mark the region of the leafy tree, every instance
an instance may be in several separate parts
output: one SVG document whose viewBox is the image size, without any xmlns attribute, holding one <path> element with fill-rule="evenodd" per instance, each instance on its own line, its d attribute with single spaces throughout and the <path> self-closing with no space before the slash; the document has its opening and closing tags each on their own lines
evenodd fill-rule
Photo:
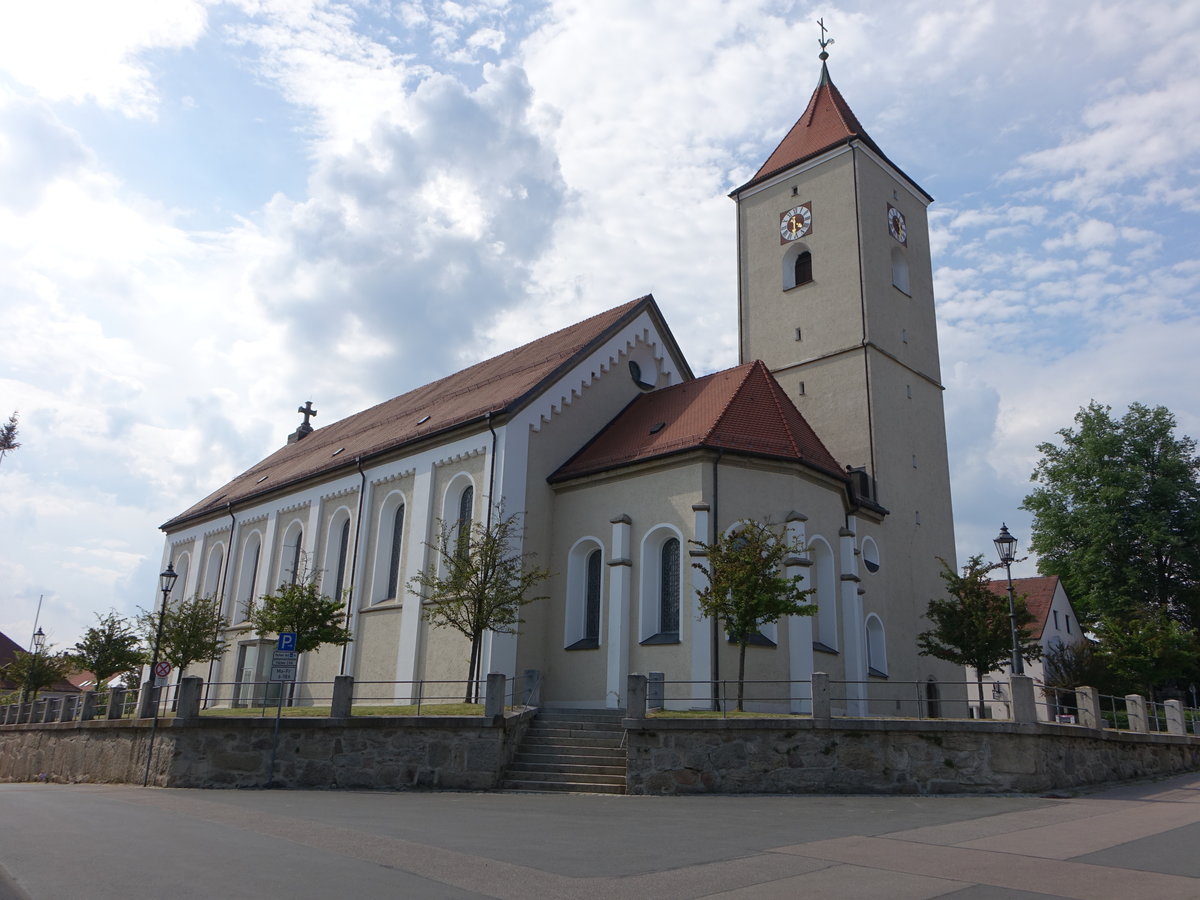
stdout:
<svg viewBox="0 0 1200 900">
<path fill-rule="evenodd" d="M 14 411 L 8 418 L 7 422 L 0 426 L 0 460 L 2 460 L 5 453 L 18 449 L 22 444 L 16 440 L 18 433 L 18 412 Z"/>
<path fill-rule="evenodd" d="M 940 575 L 946 584 L 947 598 L 930 600 L 926 615 L 934 627 L 916 637 L 920 655 L 931 656 L 975 669 L 981 718 L 985 708 L 983 685 L 984 675 L 1011 660 L 1013 649 L 1008 598 L 991 591 L 989 574 L 999 565 L 985 563 L 981 554 L 970 558 L 959 575 L 945 560 L 940 559 L 942 570 Z M 1041 657 L 1041 646 L 1025 629 L 1036 620 L 1028 610 L 1024 595 L 1016 595 L 1014 605 L 1020 651 L 1023 659 L 1032 660 Z"/>
<path fill-rule="evenodd" d="M 1159 607 L 1150 606 L 1143 609 L 1137 614 L 1123 618 L 1108 616 L 1102 618 L 1096 628 L 1099 639 L 1098 655 L 1113 676 L 1116 690 L 1138 692 L 1153 699 L 1155 687 L 1171 679 L 1194 675 L 1200 650 L 1195 633 L 1186 629 Z"/>
<path fill-rule="evenodd" d="M 0 670 L 3 678 L 17 685 L 21 693 L 22 702 L 36 699 L 38 692 L 55 684 L 64 681 L 73 668 L 72 659 L 65 654 L 49 652 L 49 647 L 36 654 L 18 651 L 10 662 Z"/>
<path fill-rule="evenodd" d="M 517 552 L 514 548 L 525 534 L 516 514 L 505 517 L 498 514 L 491 526 L 477 521 L 460 528 L 458 522 L 440 521 L 437 542 L 425 544 L 435 553 L 429 565 L 409 580 L 408 589 L 415 593 L 423 592 L 427 603 L 423 612 L 425 619 L 435 626 L 452 628 L 465 636 L 471 643 L 466 702 L 476 702 L 482 638 L 486 632 L 513 633 L 520 622 L 520 607 L 546 596 L 527 596 L 535 587 L 550 576 L 549 570 L 528 563 L 534 554 Z"/>
<path fill-rule="evenodd" d="M 1045 442 L 1038 447 L 1042 457 L 1031 478 L 1041 485 L 1025 498 L 1023 507 L 1034 514 L 1032 547 L 1039 555 L 1039 571 L 1060 576 L 1086 624 L 1093 626 L 1103 617 L 1130 618 L 1149 606 L 1160 608 L 1190 628 L 1200 627 L 1200 463 L 1192 437 L 1175 437 L 1175 418 L 1166 408 L 1132 404 L 1122 418 L 1113 418 L 1110 407 L 1092 402 L 1075 415 L 1076 427 L 1059 430 L 1061 446 Z"/>
<path fill-rule="evenodd" d="M 345 600 L 332 598 L 320 592 L 318 584 L 320 571 L 305 572 L 296 582 L 281 584 L 274 593 L 261 596 L 252 606 L 248 617 L 259 637 L 286 632 L 295 632 L 297 636 L 297 650 L 301 652 L 316 651 L 324 644 L 344 645 L 353 639 L 346 625 L 347 613 Z"/>
<path fill-rule="evenodd" d="M 1097 643 L 1089 639 L 1076 642 L 1055 642 L 1045 651 L 1043 662 L 1044 682 L 1049 688 L 1072 689 L 1084 685 L 1106 690 L 1110 687 L 1111 677 Z"/>
<path fill-rule="evenodd" d="M 731 534 L 717 536 L 712 543 L 689 541 L 705 553 L 706 562 L 692 564 L 708 576 L 708 585 L 698 596 L 701 613 L 723 623 L 739 650 L 737 710 L 743 710 L 746 647 L 762 625 L 776 621 L 784 615 L 814 615 L 817 607 L 804 604 L 804 598 L 814 590 L 800 588 L 801 576 L 789 577 L 783 574 L 786 560 L 803 552 L 803 547 L 789 540 L 785 529 L 777 531 L 768 524 L 744 520 Z"/>
<path fill-rule="evenodd" d="M 131 624 L 113 610 L 103 616 L 97 613 L 98 625 L 89 628 L 80 641 L 75 644 L 71 654 L 76 665 L 95 674 L 97 691 L 104 691 L 113 677 L 137 670 L 145 661 L 145 654 L 141 647 L 139 638 Z"/>
<path fill-rule="evenodd" d="M 198 595 L 169 606 L 165 611 L 140 609 L 137 619 L 138 628 L 147 647 L 153 648 L 162 614 L 162 635 L 159 653 L 159 658 L 168 662 L 181 673 L 193 662 L 207 661 L 218 658 L 227 648 L 227 642 L 221 637 L 222 621 L 219 602 L 216 598 Z"/>
</svg>

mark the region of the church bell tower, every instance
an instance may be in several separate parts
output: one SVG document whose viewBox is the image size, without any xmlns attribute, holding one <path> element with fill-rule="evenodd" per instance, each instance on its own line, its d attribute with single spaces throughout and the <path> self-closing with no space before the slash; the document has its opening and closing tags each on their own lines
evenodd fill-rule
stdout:
<svg viewBox="0 0 1200 900">
<path fill-rule="evenodd" d="M 921 567 L 938 555 L 954 564 L 954 546 L 945 427 L 926 208 L 933 198 L 893 163 L 868 135 L 829 76 L 823 39 L 819 80 L 802 115 L 751 180 L 731 193 L 737 207 L 740 362 L 762 359 L 839 462 L 865 471 L 872 499 L 889 511 L 886 523 L 893 551 L 902 546 Z M 941 593 L 935 576 L 927 590 Z M 924 579 L 911 589 L 925 593 Z"/>
</svg>

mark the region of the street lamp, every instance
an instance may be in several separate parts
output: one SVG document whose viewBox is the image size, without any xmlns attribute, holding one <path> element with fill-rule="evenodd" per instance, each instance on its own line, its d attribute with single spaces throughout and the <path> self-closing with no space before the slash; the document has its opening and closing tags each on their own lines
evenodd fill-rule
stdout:
<svg viewBox="0 0 1200 900">
<path fill-rule="evenodd" d="M 173 563 L 168 563 L 167 567 L 160 575 L 160 582 L 163 598 L 151 660 L 150 680 L 152 688 L 156 677 L 154 669 L 157 665 L 164 625 L 165 615 L 171 593 L 178 576 L 173 567 Z"/>
<path fill-rule="evenodd" d="M 1007 575 L 1010 627 L 1013 647 L 1011 668 L 1014 675 L 1023 675 L 1024 671 L 1016 620 L 1014 589 L 1011 572 L 1011 564 L 1016 557 L 1017 539 L 1009 533 L 1006 524 L 1002 524 L 1000 534 L 993 540 L 1001 563 L 1005 566 Z"/>
<path fill-rule="evenodd" d="M 45 646 L 46 636 L 40 625 L 32 637 L 32 649 L 33 651 L 29 678 L 37 678 L 38 658 Z M 28 700 L 30 692 L 28 680 L 23 691 L 22 703 Z"/>
</svg>

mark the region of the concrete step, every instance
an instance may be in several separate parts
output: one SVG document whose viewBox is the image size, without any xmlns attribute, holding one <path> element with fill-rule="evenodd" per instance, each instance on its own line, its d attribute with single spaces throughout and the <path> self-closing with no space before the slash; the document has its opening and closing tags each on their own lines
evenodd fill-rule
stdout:
<svg viewBox="0 0 1200 900">
<path fill-rule="evenodd" d="M 542 750 L 524 749 L 518 751 L 514 756 L 514 762 L 531 763 L 562 764 L 620 766 L 626 766 L 626 754 L 622 751 L 614 750 L 610 752 L 584 752 L 577 748 L 568 747 L 556 752 L 542 752 Z"/>
<path fill-rule="evenodd" d="M 505 779 L 500 786 L 502 790 L 543 793 L 580 793 L 625 794 L 625 784 L 596 784 L 561 782 L 515 779 Z"/>
<path fill-rule="evenodd" d="M 538 713 L 538 720 L 565 719 L 580 721 L 614 723 L 619 724 L 626 715 L 624 710 L 541 708 Z"/>
<path fill-rule="evenodd" d="M 571 780 L 588 781 L 596 780 L 593 776 L 611 779 L 624 783 L 626 770 L 625 766 L 615 765 L 598 765 L 567 763 L 522 762 L 518 761 L 509 766 L 509 777 L 528 777 L 532 774 L 559 775 L 571 775 L 580 777 Z M 548 776 L 546 780 L 560 780 Z"/>
<path fill-rule="evenodd" d="M 567 783 L 625 785 L 625 774 L 582 772 L 560 772 L 541 769 L 536 771 L 529 771 L 525 770 L 511 771 L 506 775 L 507 779 L 534 781 L 550 783 Z"/>
<path fill-rule="evenodd" d="M 545 747 L 549 746 L 558 747 L 567 746 L 585 748 L 606 748 L 616 749 L 621 747 L 621 738 L 591 737 L 580 737 L 572 735 L 531 735 L 527 734 L 522 742 L 522 747 Z"/>
<path fill-rule="evenodd" d="M 526 732 L 526 736 L 543 737 L 558 737 L 572 739 L 578 738 L 585 739 L 599 738 L 619 741 L 624 735 L 624 731 L 619 728 L 606 728 L 602 726 L 542 725 L 535 724 L 530 726 Z"/>
</svg>

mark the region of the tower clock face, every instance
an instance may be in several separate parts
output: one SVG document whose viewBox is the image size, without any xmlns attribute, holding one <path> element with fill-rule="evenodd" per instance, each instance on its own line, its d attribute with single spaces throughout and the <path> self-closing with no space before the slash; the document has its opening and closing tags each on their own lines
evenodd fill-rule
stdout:
<svg viewBox="0 0 1200 900">
<path fill-rule="evenodd" d="M 907 229 L 904 215 L 897 209 L 889 204 L 887 209 L 888 229 L 893 238 L 905 246 L 907 245 Z"/>
<path fill-rule="evenodd" d="M 811 233 L 812 223 L 811 203 L 806 203 L 795 207 L 781 214 L 780 219 L 780 231 L 781 243 L 793 241 Z"/>
</svg>

